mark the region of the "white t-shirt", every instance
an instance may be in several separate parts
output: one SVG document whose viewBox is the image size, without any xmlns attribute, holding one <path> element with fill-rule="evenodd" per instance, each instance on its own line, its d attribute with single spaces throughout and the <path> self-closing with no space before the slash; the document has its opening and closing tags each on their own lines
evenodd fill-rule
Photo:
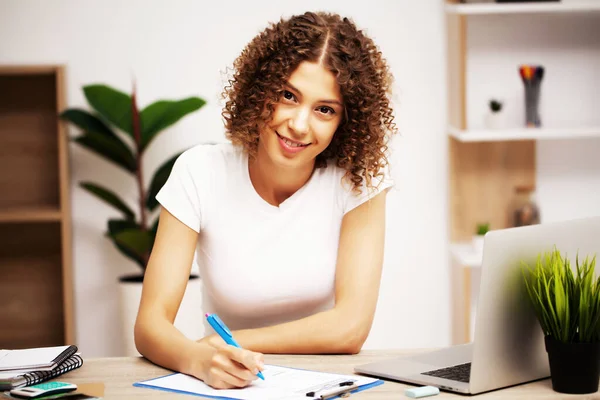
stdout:
<svg viewBox="0 0 600 400">
<path fill-rule="evenodd" d="M 308 182 L 278 207 L 269 204 L 255 192 L 248 171 L 248 155 L 240 147 L 230 144 L 204 145 L 196 146 L 186 151 L 178 158 L 166 183 L 157 195 L 158 202 L 178 219 L 199 234 L 195 258 L 203 285 L 203 301 L 198 317 L 205 319 L 200 313 L 216 313 L 232 329 L 256 328 L 301 318 L 332 307 L 334 303 L 334 280 L 341 222 L 343 215 L 380 191 L 393 185 L 387 174 L 376 191 L 368 192 L 364 187 L 361 196 L 354 195 L 347 181 L 342 182 L 344 170 L 331 164 L 326 168 L 316 169 Z"/>
</svg>

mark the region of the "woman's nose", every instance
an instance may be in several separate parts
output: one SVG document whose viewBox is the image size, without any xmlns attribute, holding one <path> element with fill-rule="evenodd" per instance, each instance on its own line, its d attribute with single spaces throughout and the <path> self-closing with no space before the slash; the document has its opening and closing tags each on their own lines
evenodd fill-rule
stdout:
<svg viewBox="0 0 600 400">
<path fill-rule="evenodd" d="M 298 135 L 306 135 L 309 130 L 309 124 L 310 110 L 305 107 L 299 107 L 293 116 L 289 120 L 288 127 Z"/>
</svg>

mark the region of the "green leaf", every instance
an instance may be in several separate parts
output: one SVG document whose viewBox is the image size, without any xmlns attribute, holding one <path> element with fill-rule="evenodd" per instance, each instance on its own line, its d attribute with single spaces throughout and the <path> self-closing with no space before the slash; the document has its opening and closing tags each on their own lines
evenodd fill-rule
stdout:
<svg viewBox="0 0 600 400">
<path fill-rule="evenodd" d="M 177 159 L 183 152 L 177 154 L 162 164 L 156 171 L 151 181 L 148 191 L 146 199 L 146 205 L 149 210 L 152 211 L 158 206 L 158 201 L 156 200 L 156 196 L 167 180 Z"/>
<path fill-rule="evenodd" d="M 151 248 L 153 248 L 156 237 L 157 232 L 158 228 L 159 221 L 159 217 L 157 217 L 150 227 L 150 233 L 152 241 L 151 246 Z"/>
<path fill-rule="evenodd" d="M 82 129 L 83 131 L 99 133 L 112 137 L 116 136 L 109 126 L 108 126 L 100 119 L 84 110 L 73 108 L 66 110 L 59 115 L 61 119 L 68 121 Z"/>
<path fill-rule="evenodd" d="M 159 217 L 157 217 L 151 226 L 150 231 L 154 235 L 156 235 L 158 229 L 159 221 Z"/>
<path fill-rule="evenodd" d="M 135 252 L 117 242 L 114 237 L 116 235 L 119 233 L 129 229 L 139 229 L 139 225 L 135 221 L 129 220 L 110 219 L 108 222 L 108 230 L 107 235 L 111 240 L 117 249 L 124 255 L 132 260 L 136 263 L 142 268 L 145 269 L 147 263 L 146 259 Z"/>
<path fill-rule="evenodd" d="M 129 253 L 134 254 L 137 259 L 143 261 L 142 267 L 145 267 L 150 254 L 152 242 L 151 234 L 147 231 L 138 228 L 131 228 L 123 230 L 111 236 L 115 242 Z"/>
<path fill-rule="evenodd" d="M 88 182 L 83 182 L 79 185 L 86 190 L 123 213 L 125 217 L 129 220 L 133 220 L 135 217 L 135 215 L 131 208 L 113 192 L 108 189 L 102 187 L 98 185 Z"/>
<path fill-rule="evenodd" d="M 199 109 L 207 103 L 203 99 L 196 97 L 191 97 L 178 101 L 164 100 L 158 101 L 146 107 L 140 114 L 142 143 L 141 144 L 141 152 L 145 149 L 156 136 L 162 130 L 178 121 L 186 115 Z"/>
<path fill-rule="evenodd" d="M 116 136 L 107 136 L 103 134 L 94 132 L 87 132 L 80 136 L 74 139 L 75 142 L 92 151 L 130 172 L 135 172 L 137 168 L 135 157 L 127 145 Z"/>
<path fill-rule="evenodd" d="M 87 101 L 102 117 L 123 131 L 132 136 L 132 123 L 131 110 L 132 102 L 131 97 L 127 94 L 105 85 L 99 84 L 88 85 L 83 88 Z"/>
</svg>

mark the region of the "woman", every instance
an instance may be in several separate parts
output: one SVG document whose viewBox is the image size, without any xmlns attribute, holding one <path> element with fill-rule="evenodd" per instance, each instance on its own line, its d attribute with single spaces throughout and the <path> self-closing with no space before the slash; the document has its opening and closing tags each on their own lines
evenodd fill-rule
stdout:
<svg viewBox="0 0 600 400">
<path fill-rule="evenodd" d="M 325 13 L 306 13 L 271 25 L 249 43 L 235 62 L 234 75 L 224 93 L 227 100 L 223 114 L 230 144 L 198 145 L 181 155 L 157 198 L 162 206 L 156 240 L 147 268 L 135 331 L 136 345 L 140 353 L 156 364 L 197 377 L 214 388 L 244 387 L 256 379 L 256 373 L 263 368 L 263 353 L 358 353 L 370 331 L 378 296 L 384 246 L 385 196 L 392 183 L 387 175 L 386 142 L 395 129 L 388 94 L 392 80 L 386 64 L 374 43 L 348 19 Z M 194 343 L 175 328 L 173 322 L 186 287 L 195 252 L 204 286 L 203 312 L 219 314 L 243 349 L 229 346 L 207 326 L 206 336 Z"/>
</svg>

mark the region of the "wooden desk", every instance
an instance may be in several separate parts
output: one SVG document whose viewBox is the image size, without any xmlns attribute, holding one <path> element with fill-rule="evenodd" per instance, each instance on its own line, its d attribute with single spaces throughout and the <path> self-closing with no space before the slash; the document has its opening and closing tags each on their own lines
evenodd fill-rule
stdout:
<svg viewBox="0 0 600 400">
<path fill-rule="evenodd" d="M 202 397 L 190 396 L 131 386 L 135 382 L 161 376 L 171 372 L 153 364 L 142 358 L 131 357 L 127 358 L 114 358 L 84 359 L 84 365 L 80 368 L 61 376 L 60 380 L 81 384 L 88 383 L 103 382 L 105 386 L 104 398 L 109 400 L 116 399 L 136 399 L 140 398 L 175 399 L 201 399 Z M 265 356 L 265 363 L 339 373 L 352 374 L 355 365 L 381 360 L 408 353 L 397 351 L 365 351 L 353 356 L 269 355 Z M 472 398 L 479 400 L 498 399 L 548 400 L 575 397 L 580 400 L 600 399 L 600 392 L 591 395 L 571 396 L 553 392 L 549 378 L 531 383 L 478 395 Z M 394 382 L 386 381 L 383 385 L 351 395 L 349 399 L 393 400 L 408 399 L 404 394 L 405 389 L 412 386 Z M 468 400 L 469 396 L 458 395 L 442 392 L 437 396 L 428 397 L 427 399 L 460 398 Z"/>
</svg>

